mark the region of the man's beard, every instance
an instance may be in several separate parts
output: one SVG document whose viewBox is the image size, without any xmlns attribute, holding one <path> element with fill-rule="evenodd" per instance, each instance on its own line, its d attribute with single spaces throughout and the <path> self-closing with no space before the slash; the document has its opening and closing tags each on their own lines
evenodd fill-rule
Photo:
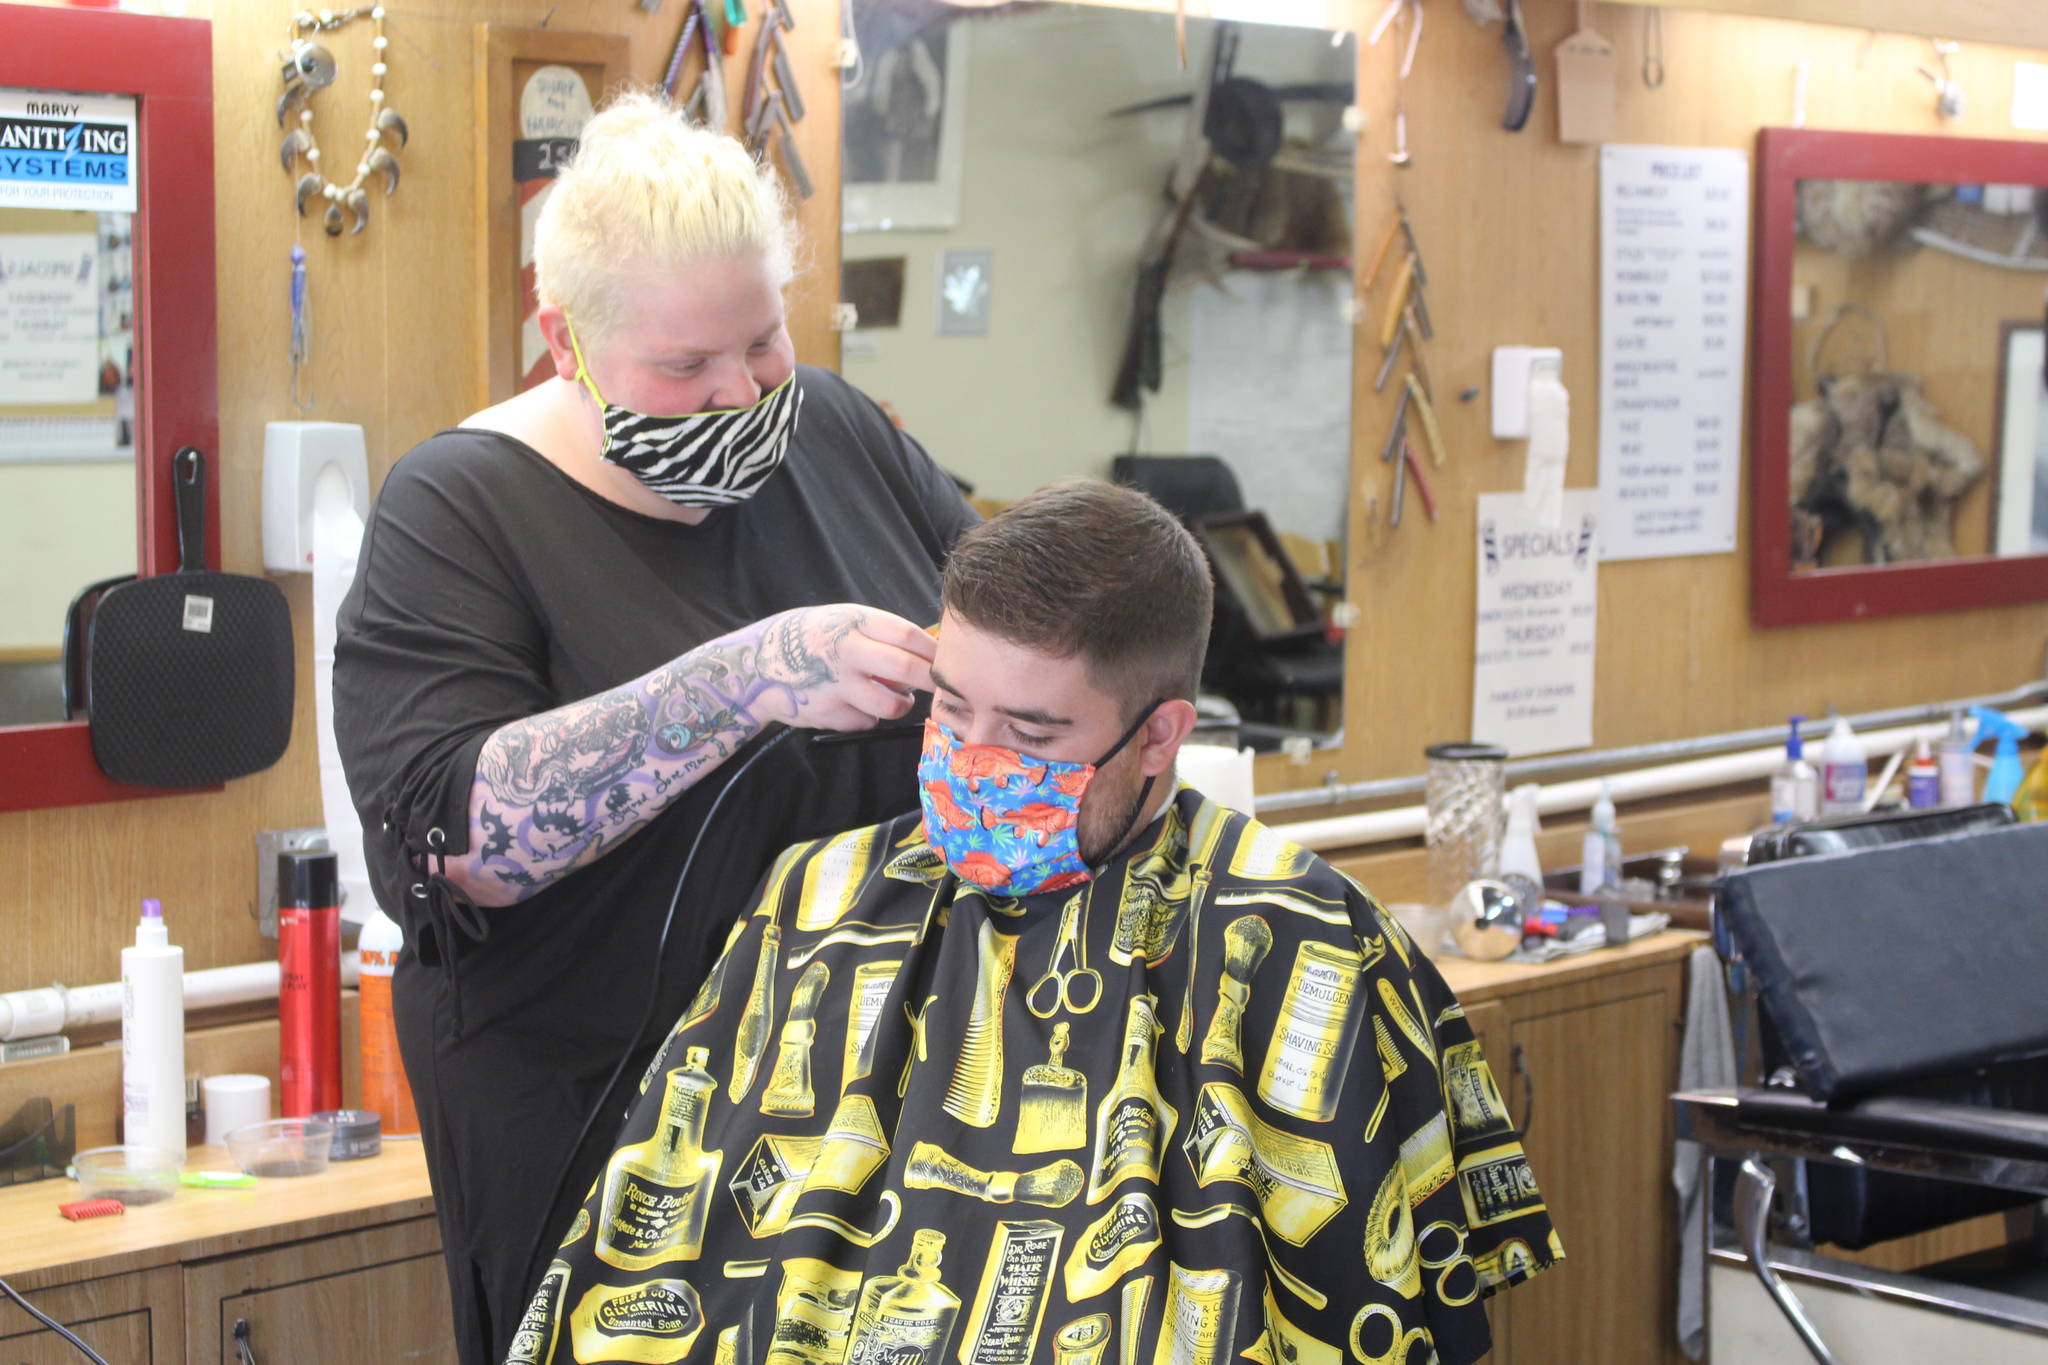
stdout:
<svg viewBox="0 0 2048 1365">
<path fill-rule="evenodd" d="M 1090 868 L 1100 868 L 1116 855 L 1129 837 L 1137 832 L 1144 813 L 1140 805 L 1150 795 L 1136 749 L 1130 750 L 1097 771 L 1084 796 L 1079 814 L 1078 845 L 1083 862 Z"/>
</svg>

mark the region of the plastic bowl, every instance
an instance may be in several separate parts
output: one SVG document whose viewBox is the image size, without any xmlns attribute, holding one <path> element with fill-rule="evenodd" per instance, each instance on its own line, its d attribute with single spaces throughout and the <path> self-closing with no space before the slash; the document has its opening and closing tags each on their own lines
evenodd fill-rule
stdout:
<svg viewBox="0 0 2048 1365">
<path fill-rule="evenodd" d="M 115 1198 L 131 1207 L 169 1200 L 176 1190 L 183 1158 L 178 1154 L 155 1148 L 129 1145 L 101 1147 L 78 1153 L 71 1165 L 86 1198 Z"/>
<path fill-rule="evenodd" d="M 325 1170 L 330 1158 L 334 1129 L 331 1123 L 307 1118 L 285 1118 L 246 1125 L 227 1132 L 222 1140 L 241 1171 L 256 1177 L 293 1177 L 319 1174 Z"/>
</svg>

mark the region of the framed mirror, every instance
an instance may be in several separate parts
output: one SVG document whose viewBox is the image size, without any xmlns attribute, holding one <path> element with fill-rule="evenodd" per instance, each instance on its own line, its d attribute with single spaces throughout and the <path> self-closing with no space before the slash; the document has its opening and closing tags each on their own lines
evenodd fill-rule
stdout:
<svg viewBox="0 0 2048 1365">
<path fill-rule="evenodd" d="M 1759 135 L 1752 405 L 1752 621 L 1761 626 L 1806 624 L 2048 599 L 2048 523 L 2048 467 L 2042 442 L 2048 395 L 2040 342 L 2048 277 L 2048 144 L 1768 128 Z"/>
<path fill-rule="evenodd" d="M 217 455 L 211 38 L 205 21 L 45 7 L 0 6 L 0 232 L 0 577 L 9 587 L 0 609 L 0 812 L 162 794 L 106 779 L 93 759 L 87 722 L 64 719 L 60 668 L 66 609 L 82 588 L 111 576 L 169 572 L 178 558 L 168 462 L 182 444 Z M 219 564 L 217 494 L 209 484 L 207 562 Z"/>
<path fill-rule="evenodd" d="M 1342 641 L 1330 618 L 1343 598 L 1351 458 L 1354 135 L 1343 127 L 1358 64 L 1354 36 L 1306 27 L 1187 18 L 1187 69 L 1177 57 L 1174 15 L 1097 5 L 1041 4 L 990 12 L 877 0 L 852 9 L 861 60 L 846 79 L 841 297 L 857 311 L 842 346 L 842 373 L 882 403 L 988 511 L 1061 476 L 1087 474 L 1142 486 L 1226 552 L 1216 575 L 1219 605 L 1203 692 L 1212 736 L 1270 750 L 1296 734 L 1331 743 L 1342 721 Z"/>
</svg>

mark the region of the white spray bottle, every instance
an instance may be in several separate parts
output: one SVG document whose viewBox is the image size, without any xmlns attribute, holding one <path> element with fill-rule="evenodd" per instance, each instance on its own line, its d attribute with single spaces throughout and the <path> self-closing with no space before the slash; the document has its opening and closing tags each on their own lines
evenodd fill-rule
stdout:
<svg viewBox="0 0 2048 1365">
<path fill-rule="evenodd" d="M 1499 861 L 1501 880 L 1526 898 L 1526 905 L 1539 907 L 1543 898 L 1543 875 L 1535 841 L 1539 828 L 1537 804 L 1541 788 L 1536 784 L 1523 784 L 1509 793 L 1507 799 L 1508 812 Z"/>
<path fill-rule="evenodd" d="M 187 1149 L 183 949 L 170 945 L 159 900 L 144 900 L 134 946 L 122 949 L 123 1025 L 122 1037 L 124 1142 L 184 1156 Z"/>
<path fill-rule="evenodd" d="M 1590 895 L 1604 888 L 1618 884 L 1621 878 L 1621 848 L 1616 811 L 1607 782 L 1603 778 L 1599 797 L 1592 809 L 1592 827 L 1583 835 L 1580 889 L 1581 895 Z"/>
</svg>

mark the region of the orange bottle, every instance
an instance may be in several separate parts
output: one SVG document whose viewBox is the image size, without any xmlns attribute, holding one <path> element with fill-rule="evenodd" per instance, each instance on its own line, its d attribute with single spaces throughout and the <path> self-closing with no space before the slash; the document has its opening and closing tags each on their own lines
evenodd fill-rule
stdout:
<svg viewBox="0 0 2048 1365">
<path fill-rule="evenodd" d="M 392 977 L 403 942 L 403 930 L 379 909 L 363 926 L 358 942 L 360 969 L 358 986 L 363 1108 L 379 1114 L 384 1138 L 419 1135 L 418 1117 L 400 1057 L 392 1005 Z"/>
</svg>

